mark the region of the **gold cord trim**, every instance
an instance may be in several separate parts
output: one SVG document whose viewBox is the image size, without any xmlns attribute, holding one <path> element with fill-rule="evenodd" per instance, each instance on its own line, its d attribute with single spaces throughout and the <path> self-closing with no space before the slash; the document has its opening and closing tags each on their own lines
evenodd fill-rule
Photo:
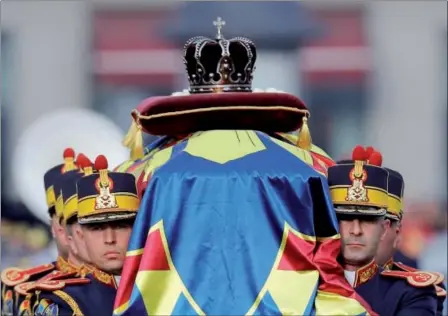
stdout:
<svg viewBox="0 0 448 316">
<path fill-rule="evenodd" d="M 144 119 L 145 120 L 167 117 L 179 115 L 207 112 L 223 110 L 259 110 L 264 111 L 279 110 L 283 110 L 291 112 L 300 113 L 310 116 L 309 110 L 298 109 L 284 106 L 269 106 L 265 107 L 257 106 L 222 106 L 220 107 L 213 107 L 201 109 L 195 109 L 164 113 L 156 114 L 148 116 L 142 115 L 136 110 L 132 111 L 140 120 Z"/>
<path fill-rule="evenodd" d="M 70 295 L 60 290 L 58 290 L 53 292 L 53 294 L 54 294 L 66 302 L 72 310 L 73 312 L 72 316 L 84 316 L 84 315 L 76 302 Z"/>
</svg>

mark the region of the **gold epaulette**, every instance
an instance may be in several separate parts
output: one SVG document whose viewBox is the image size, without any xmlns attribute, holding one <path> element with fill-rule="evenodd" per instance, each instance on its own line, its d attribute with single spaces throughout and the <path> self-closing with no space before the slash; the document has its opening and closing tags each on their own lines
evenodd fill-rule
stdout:
<svg viewBox="0 0 448 316">
<path fill-rule="evenodd" d="M 63 289 L 65 286 L 70 285 L 86 284 L 91 283 L 89 279 L 78 275 L 77 272 L 64 272 L 55 270 L 51 273 L 43 277 L 36 281 L 32 282 L 27 282 L 19 284 L 14 287 L 15 292 L 25 296 L 34 291 L 48 291 L 52 292 Z"/>
<path fill-rule="evenodd" d="M 50 263 L 27 269 L 16 268 L 16 267 L 7 268 L 3 270 L 0 277 L 3 284 L 13 287 L 21 283 L 28 281 L 30 277 L 35 275 L 49 271 L 56 267 Z"/>
<path fill-rule="evenodd" d="M 400 262 L 393 262 L 393 265 L 397 267 L 399 269 L 404 271 L 413 272 L 419 272 L 421 271 L 417 269 L 406 265 Z M 435 284 L 437 285 L 441 284 L 444 280 L 444 275 L 438 272 L 436 272 L 430 271 L 429 273 L 436 275 L 438 279 L 437 280 Z M 425 272 L 427 271 L 423 271 L 421 272 Z"/>
<path fill-rule="evenodd" d="M 60 280 L 65 278 L 69 278 L 75 276 L 76 272 L 65 272 L 57 270 L 53 270 L 52 272 L 45 275 L 39 279 L 35 281 L 27 282 L 22 283 L 15 286 L 14 289 L 15 292 L 25 296 L 33 290 L 34 290 L 34 285 L 38 282 L 42 282 L 50 280 Z"/>
<path fill-rule="evenodd" d="M 50 291 L 52 292 L 64 289 L 67 285 L 78 285 L 91 283 L 90 282 L 89 278 L 75 277 L 73 278 L 58 280 L 46 280 L 38 282 L 34 282 L 34 283 L 31 288 L 33 290 L 46 291 Z"/>
<path fill-rule="evenodd" d="M 419 287 L 419 288 L 428 286 L 435 285 L 438 279 L 438 276 L 432 273 L 423 271 L 407 271 L 389 270 L 385 270 L 381 272 L 382 276 L 399 278 L 404 279 L 411 285 L 415 287 Z"/>
</svg>

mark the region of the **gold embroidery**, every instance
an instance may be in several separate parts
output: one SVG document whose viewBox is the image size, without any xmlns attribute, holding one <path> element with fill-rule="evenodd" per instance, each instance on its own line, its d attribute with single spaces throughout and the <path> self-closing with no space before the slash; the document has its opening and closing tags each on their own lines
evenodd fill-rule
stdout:
<svg viewBox="0 0 448 316">
<path fill-rule="evenodd" d="M 95 268 L 92 272 L 93 272 L 94 277 L 100 281 L 108 285 L 113 285 L 113 280 L 114 280 L 113 276 L 105 272 Z"/>
<path fill-rule="evenodd" d="M 386 270 L 392 270 L 394 263 L 392 258 L 390 259 L 384 264 L 383 268 Z"/>
<path fill-rule="evenodd" d="M 78 276 L 82 277 L 80 278 L 85 278 L 87 274 L 91 273 L 92 272 L 92 268 L 86 265 L 82 265 L 81 267 L 80 265 L 78 272 Z"/>
<path fill-rule="evenodd" d="M 68 294 L 62 291 L 59 290 L 55 291 L 52 293 L 59 297 L 67 303 L 72 310 L 73 312 L 72 316 L 84 316 L 84 315 L 78 305 L 72 297 Z"/>
<path fill-rule="evenodd" d="M 354 286 L 355 287 L 367 282 L 368 281 L 375 275 L 378 269 L 378 265 L 373 261 L 371 262 L 365 266 L 360 268 L 356 271 L 356 274 Z"/>
<path fill-rule="evenodd" d="M 56 262 L 56 266 L 57 270 L 61 271 L 66 272 L 67 267 L 68 263 L 67 262 L 63 257 L 59 256 L 58 257 Z"/>
</svg>

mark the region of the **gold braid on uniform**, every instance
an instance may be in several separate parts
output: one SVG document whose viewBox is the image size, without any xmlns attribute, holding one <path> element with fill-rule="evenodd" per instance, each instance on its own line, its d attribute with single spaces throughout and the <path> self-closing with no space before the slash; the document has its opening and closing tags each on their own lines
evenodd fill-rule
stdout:
<svg viewBox="0 0 448 316">
<path fill-rule="evenodd" d="M 52 293 L 57 296 L 66 302 L 72 310 L 74 316 L 84 316 L 84 315 L 78 305 L 72 297 L 68 294 L 60 290 L 57 290 Z"/>
</svg>

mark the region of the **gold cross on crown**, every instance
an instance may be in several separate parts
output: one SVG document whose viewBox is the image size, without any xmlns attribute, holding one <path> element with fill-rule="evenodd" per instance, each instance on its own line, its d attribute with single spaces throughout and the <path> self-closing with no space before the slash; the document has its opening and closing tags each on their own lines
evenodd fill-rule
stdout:
<svg viewBox="0 0 448 316">
<path fill-rule="evenodd" d="M 216 37 L 217 39 L 221 39 L 222 37 L 222 35 L 221 31 L 222 27 L 226 25 L 226 23 L 221 17 L 217 17 L 217 20 L 215 21 L 213 21 L 213 25 L 216 26 L 217 30 L 217 34 Z"/>
</svg>

